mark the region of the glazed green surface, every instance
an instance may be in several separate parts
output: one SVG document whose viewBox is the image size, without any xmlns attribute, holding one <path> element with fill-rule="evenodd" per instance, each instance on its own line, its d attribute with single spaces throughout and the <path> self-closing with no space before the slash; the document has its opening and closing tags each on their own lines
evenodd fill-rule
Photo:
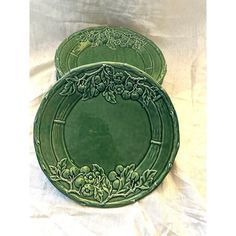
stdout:
<svg viewBox="0 0 236 236">
<path fill-rule="evenodd" d="M 73 157 L 74 163 L 80 166 L 96 163 L 105 169 L 111 171 L 114 163 L 122 163 L 126 165 L 140 161 L 147 151 L 151 137 L 150 125 L 147 114 L 140 104 L 136 102 L 123 100 L 119 97 L 116 105 L 104 101 L 102 95 L 85 102 L 78 102 L 68 116 L 65 126 L 65 135 L 66 145 L 69 155 Z"/>
<path fill-rule="evenodd" d="M 164 57 L 160 50 L 152 41 L 140 34 L 126 28 L 120 27 L 101 26 L 99 27 L 93 27 L 82 30 L 73 34 L 64 40 L 59 46 L 56 52 L 55 59 L 55 63 L 57 70 L 57 80 L 70 70 L 79 66 L 102 61 L 121 62 L 132 65 L 144 71 L 153 77 L 157 82 L 161 84 L 164 78 L 166 71 L 166 65 Z"/>
<path fill-rule="evenodd" d="M 41 104 L 36 117 L 34 127 L 34 140 L 36 152 L 40 166 L 53 185 L 63 193 L 83 205 L 98 207 L 114 207 L 123 206 L 134 202 L 145 196 L 155 189 L 162 181 L 172 166 L 179 146 L 178 120 L 173 106 L 167 94 L 150 76 L 136 68 L 125 64 L 104 62 L 89 65 L 74 69 L 60 79 L 45 96 Z"/>
</svg>

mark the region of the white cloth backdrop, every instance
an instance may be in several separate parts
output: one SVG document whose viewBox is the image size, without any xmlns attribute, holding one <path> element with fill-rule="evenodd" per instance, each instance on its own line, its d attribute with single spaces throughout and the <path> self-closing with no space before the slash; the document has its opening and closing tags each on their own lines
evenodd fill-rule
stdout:
<svg viewBox="0 0 236 236">
<path fill-rule="evenodd" d="M 30 41 L 30 88 L 31 94 L 30 109 L 31 131 L 30 135 L 32 140 L 32 123 L 43 94 L 55 83 L 55 69 L 53 60 L 56 48 L 63 39 L 72 33 L 88 26 L 107 25 L 119 25 L 128 27 L 141 33 L 156 42 L 163 52 L 167 63 L 168 69 L 163 86 L 171 97 L 179 118 L 181 143 L 174 167 L 161 185 L 151 194 L 135 204 L 120 208 L 108 209 L 97 209 L 81 206 L 67 198 L 51 185 L 44 175 L 39 166 L 36 158 L 32 141 L 30 144 L 30 192 L 31 224 L 34 236 L 53 236 L 70 235 L 99 236 L 175 236 L 198 236 L 205 235 L 206 227 L 206 194 L 205 187 L 206 183 L 205 120 L 206 67 L 205 62 L 205 0 L 199 0 L 99 0 L 31 0 Z"/>
</svg>

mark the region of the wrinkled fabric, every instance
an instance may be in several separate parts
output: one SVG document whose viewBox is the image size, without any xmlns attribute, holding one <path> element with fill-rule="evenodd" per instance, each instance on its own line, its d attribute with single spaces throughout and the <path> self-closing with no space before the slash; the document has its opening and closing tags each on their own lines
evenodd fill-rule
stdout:
<svg viewBox="0 0 236 236">
<path fill-rule="evenodd" d="M 40 103 L 42 96 L 55 82 L 55 67 L 53 62 L 56 49 L 62 40 L 72 33 L 86 27 L 102 25 L 118 25 L 127 27 L 143 34 L 155 42 L 163 52 L 167 63 L 167 73 L 164 80 L 163 87 L 168 93 L 175 107 L 178 116 L 180 129 L 180 148 L 174 166 L 161 185 L 153 192 L 135 204 L 119 208 L 103 209 L 84 207 L 69 199 L 53 187 L 39 167 L 32 142 L 30 144 L 30 153 L 29 157 L 30 169 L 30 191 L 31 227 L 35 236 L 47 235 L 54 236 L 76 235 L 95 236 L 160 236 L 200 236 L 206 234 L 206 150 L 205 123 L 206 117 L 205 111 L 206 105 L 206 84 L 205 77 L 206 73 L 205 54 L 205 0 L 151 0 L 147 1 L 141 0 L 118 0 L 114 1 L 106 0 L 67 0 L 31 0 L 30 22 L 30 135 L 32 139 L 33 120 Z"/>
</svg>

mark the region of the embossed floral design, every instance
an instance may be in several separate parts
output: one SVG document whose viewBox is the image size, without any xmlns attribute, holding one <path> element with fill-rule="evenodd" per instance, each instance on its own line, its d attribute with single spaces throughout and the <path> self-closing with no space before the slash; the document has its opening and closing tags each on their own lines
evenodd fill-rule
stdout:
<svg viewBox="0 0 236 236">
<path fill-rule="evenodd" d="M 77 93 L 81 95 L 83 101 L 96 97 L 100 94 L 104 97 L 106 101 L 114 104 L 117 103 L 116 96 L 119 95 L 125 100 L 129 99 L 139 101 L 148 107 L 149 102 L 151 101 L 155 102 L 157 100 L 161 97 L 157 88 L 149 83 L 145 77 L 136 77 L 132 76 L 129 72 L 121 70 L 110 65 L 104 64 L 100 68 L 90 73 L 85 73 L 81 78 L 75 77 L 77 76 L 66 78 L 66 83 L 63 88 L 63 90 L 59 93 L 64 96 L 68 96 Z"/>
<path fill-rule="evenodd" d="M 81 192 L 83 196 L 85 196 L 89 197 L 93 195 L 94 191 L 94 186 L 91 184 L 86 184 L 82 187 Z"/>
<path fill-rule="evenodd" d="M 114 91 L 118 94 L 122 94 L 122 93 L 124 90 L 124 86 L 122 85 L 115 85 L 114 87 Z"/>
<path fill-rule="evenodd" d="M 121 197 L 129 197 L 141 191 L 149 189 L 153 182 L 156 174 L 156 170 L 146 169 L 143 173 L 139 173 L 136 169 L 135 164 L 131 164 L 127 166 L 118 165 L 111 171 L 107 175 L 102 167 L 96 164 L 93 164 L 92 167 L 86 166 L 79 168 L 75 166 L 68 166 L 68 162 L 66 157 L 58 162 L 55 166 L 51 165 L 49 174 L 52 181 L 57 182 L 59 181 L 67 184 L 67 193 L 75 194 L 81 197 L 84 197 L 97 202 L 102 205 L 114 198 Z"/>
<path fill-rule="evenodd" d="M 117 72 L 116 74 L 115 72 L 114 79 L 115 84 L 122 84 L 125 80 L 126 79 L 124 73 L 122 72 Z"/>
<path fill-rule="evenodd" d="M 101 45 L 105 45 L 111 49 L 115 49 L 118 47 L 129 47 L 135 49 L 139 49 L 143 46 L 145 45 L 145 40 L 138 36 L 134 33 L 130 32 L 131 33 L 123 32 L 122 30 L 109 28 L 110 27 L 106 27 L 104 28 L 98 29 L 81 32 L 79 33 L 78 38 L 80 42 L 84 42 L 87 41 L 91 43 L 93 47 L 96 47 Z"/>
<path fill-rule="evenodd" d="M 95 178 L 96 178 L 95 174 L 92 172 L 90 172 L 84 177 L 85 181 L 86 182 L 91 184 L 95 182 Z"/>
</svg>

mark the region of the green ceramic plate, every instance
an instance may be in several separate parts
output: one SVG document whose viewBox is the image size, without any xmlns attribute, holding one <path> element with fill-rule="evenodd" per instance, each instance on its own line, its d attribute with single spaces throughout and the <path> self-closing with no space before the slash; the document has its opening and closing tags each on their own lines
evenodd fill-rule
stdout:
<svg viewBox="0 0 236 236">
<path fill-rule="evenodd" d="M 152 41 L 140 34 L 125 28 L 119 27 L 114 27 L 100 26 L 102 27 L 87 28 L 73 34 L 64 40 L 57 49 L 55 57 L 55 63 L 57 70 L 57 79 L 58 79 L 70 70 L 79 66 L 102 61 L 121 62 L 130 64 L 144 71 L 153 77 L 157 82 L 161 84 L 166 72 L 166 65 L 165 60 L 161 51 Z"/>
<path fill-rule="evenodd" d="M 132 203 L 144 197 L 156 188 L 162 181 L 172 167 L 179 145 L 178 120 L 173 106 L 167 94 L 149 75 L 134 67 L 126 64 L 102 62 L 83 66 L 71 71 L 56 83 L 44 97 L 37 113 L 34 126 L 34 140 L 37 157 L 42 170 L 55 187 L 63 193 L 83 205 L 98 207 L 117 207 Z"/>
</svg>

